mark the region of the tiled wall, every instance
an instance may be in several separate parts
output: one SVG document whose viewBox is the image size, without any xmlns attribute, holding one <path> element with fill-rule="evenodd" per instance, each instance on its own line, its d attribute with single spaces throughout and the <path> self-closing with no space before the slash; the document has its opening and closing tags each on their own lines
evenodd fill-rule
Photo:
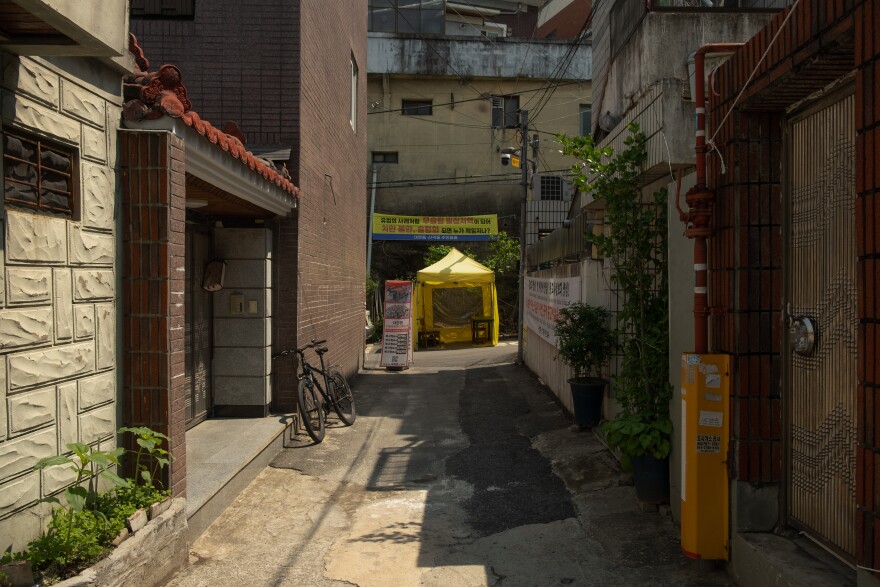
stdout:
<svg viewBox="0 0 880 587">
<path fill-rule="evenodd" d="M 165 132 L 121 131 L 122 206 L 124 274 L 121 294 L 124 307 L 123 350 L 124 362 L 122 400 L 123 422 L 128 426 L 148 426 L 171 437 L 170 449 L 174 457 L 163 483 L 176 496 L 186 496 L 186 466 L 184 369 L 185 203 L 184 142 L 173 134 Z"/>
<path fill-rule="evenodd" d="M 858 384 L 857 397 L 858 414 L 856 554 L 859 564 L 876 569 L 880 560 L 880 488 L 875 477 L 880 468 L 880 435 L 877 423 L 880 383 L 880 346 L 875 344 L 876 325 L 880 322 L 880 306 L 876 303 L 880 277 L 875 268 L 880 251 L 877 240 L 880 204 L 875 204 L 880 187 L 879 149 L 880 93 L 880 9 L 874 1 L 801 0 L 785 28 L 781 28 L 788 11 L 781 13 L 718 72 L 719 98 L 709 97 L 714 120 L 723 117 L 753 71 L 755 76 L 717 140 L 729 170 L 723 176 L 716 156 L 711 182 L 719 198 L 719 233 L 712 246 L 713 289 L 717 296 L 714 302 L 726 311 L 714 321 L 716 349 L 734 354 L 736 386 L 732 408 L 736 423 L 732 438 L 738 448 L 734 473 L 741 479 L 759 483 L 779 481 L 782 456 L 778 440 L 782 422 L 778 353 L 784 332 L 780 313 L 781 285 L 778 245 L 781 202 L 777 175 L 781 165 L 778 137 L 785 108 L 855 69 L 856 133 L 856 237 L 858 256 Z M 764 61 L 759 60 L 780 28 L 781 33 Z"/>
<path fill-rule="evenodd" d="M 218 416 L 245 416 L 258 417 L 268 415 L 271 398 L 271 330 L 272 296 L 271 282 L 272 268 L 272 231 L 265 229 L 237 228 L 214 228 L 214 257 L 226 261 L 224 288 L 214 294 L 214 369 L 213 392 L 214 414 Z M 232 305 L 232 296 L 243 296 L 243 305 L 239 312 L 237 304 Z"/>
<path fill-rule="evenodd" d="M 87 59 L 45 60 L 1 54 L 3 91 L 2 120 L 4 128 L 24 130 L 73 147 L 78 151 L 80 221 L 76 221 L 4 207 L 0 221 L 2 240 L 0 291 L 0 548 L 20 549 L 39 533 L 47 511 L 36 502 L 72 481 L 68 470 L 58 467 L 35 473 L 32 466 L 41 458 L 64 452 L 70 442 L 99 443 L 104 450 L 115 446 L 116 412 L 116 193 L 116 136 L 121 106 L 121 83 L 117 73 Z"/>
</svg>

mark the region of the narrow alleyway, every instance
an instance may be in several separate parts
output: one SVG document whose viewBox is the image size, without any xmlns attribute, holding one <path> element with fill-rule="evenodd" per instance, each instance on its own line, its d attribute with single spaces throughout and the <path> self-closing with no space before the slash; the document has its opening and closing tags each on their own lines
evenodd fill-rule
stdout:
<svg viewBox="0 0 880 587">
<path fill-rule="evenodd" d="M 640 512 L 627 476 L 592 434 L 576 432 L 554 401 L 527 370 L 513 364 L 516 346 L 505 342 L 495 348 L 418 352 L 415 367 L 400 373 L 369 369 L 355 383 L 359 417 L 353 428 L 342 427 L 332 418 L 324 442 L 314 447 L 305 435 L 294 439 L 192 547 L 191 566 L 172 579 L 170 586 L 269 585 L 391 587 L 420 586 L 680 585 L 731 586 L 731 580 L 720 571 L 709 572 L 681 556 L 672 520 L 657 513 Z M 367 367 L 378 361 L 371 355 Z"/>
</svg>

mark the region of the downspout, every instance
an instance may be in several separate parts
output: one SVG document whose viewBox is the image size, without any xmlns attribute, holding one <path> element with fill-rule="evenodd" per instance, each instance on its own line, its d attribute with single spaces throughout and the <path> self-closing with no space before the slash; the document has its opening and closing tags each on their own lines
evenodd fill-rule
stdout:
<svg viewBox="0 0 880 587">
<path fill-rule="evenodd" d="M 714 210 L 715 194 L 706 185 L 706 156 L 707 149 L 706 136 L 705 83 L 705 55 L 710 54 L 729 54 L 735 52 L 744 43 L 719 43 L 704 45 L 697 50 L 693 56 L 695 68 L 694 74 L 695 82 L 694 94 L 696 118 L 695 154 L 696 160 L 696 184 L 686 193 L 685 200 L 689 209 L 687 214 L 685 236 L 694 240 L 694 332 L 695 354 L 708 354 L 708 320 L 710 312 L 708 304 L 708 269 L 707 240 L 712 234 L 711 220 Z"/>
</svg>

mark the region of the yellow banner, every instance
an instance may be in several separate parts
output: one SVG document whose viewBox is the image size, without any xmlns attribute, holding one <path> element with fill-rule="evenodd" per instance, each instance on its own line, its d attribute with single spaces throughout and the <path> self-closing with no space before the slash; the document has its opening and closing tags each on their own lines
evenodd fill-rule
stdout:
<svg viewBox="0 0 880 587">
<path fill-rule="evenodd" d="M 497 240 L 498 230 L 497 215 L 459 216 L 407 216 L 380 214 L 374 214 L 372 223 L 374 240 Z"/>
</svg>

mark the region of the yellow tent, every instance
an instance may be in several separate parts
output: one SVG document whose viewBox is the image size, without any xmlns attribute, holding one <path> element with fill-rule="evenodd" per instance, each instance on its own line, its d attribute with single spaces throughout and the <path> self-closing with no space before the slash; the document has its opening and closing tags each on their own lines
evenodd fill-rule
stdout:
<svg viewBox="0 0 880 587">
<path fill-rule="evenodd" d="M 413 326 L 415 331 L 414 341 L 417 349 L 436 342 L 477 342 L 497 345 L 499 333 L 497 301 L 494 272 L 453 247 L 448 255 L 436 263 L 419 271 L 417 276 Z"/>
</svg>

